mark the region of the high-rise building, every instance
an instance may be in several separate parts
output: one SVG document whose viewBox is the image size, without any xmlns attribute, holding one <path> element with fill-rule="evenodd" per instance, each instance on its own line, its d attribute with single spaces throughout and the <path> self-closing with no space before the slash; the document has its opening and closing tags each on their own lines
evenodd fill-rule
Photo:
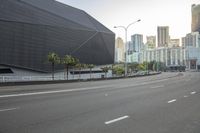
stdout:
<svg viewBox="0 0 200 133">
<path fill-rule="evenodd" d="M 157 46 L 160 47 L 168 47 L 169 43 L 169 27 L 167 26 L 158 26 L 157 29 Z"/>
<path fill-rule="evenodd" d="M 179 47 L 180 45 L 180 39 L 170 39 L 169 47 Z"/>
<path fill-rule="evenodd" d="M 197 5 L 193 4 L 191 8 L 192 14 L 192 22 L 191 26 L 192 32 L 200 32 L 200 5 Z"/>
<path fill-rule="evenodd" d="M 152 61 L 160 62 L 164 63 L 166 67 L 175 66 L 181 66 L 179 65 L 184 66 L 185 64 L 185 53 L 184 55 L 185 50 L 181 47 L 175 47 L 171 48 L 165 47 L 158 47 L 160 48 L 145 50 L 143 53 L 143 61 L 151 62 Z"/>
<path fill-rule="evenodd" d="M 141 59 L 142 53 L 143 49 L 144 51 L 143 35 L 139 34 L 135 34 L 131 36 L 131 42 L 128 44 L 130 44 L 129 47 L 128 56 L 127 60 L 128 59 L 127 61 L 130 63 L 134 62 L 141 63 L 142 63 L 142 57 Z"/>
<path fill-rule="evenodd" d="M 185 38 L 184 41 L 185 41 L 184 44 L 185 47 L 197 47 L 195 48 L 200 47 L 200 36 L 199 32 L 191 32 L 193 33 L 188 33 Z"/>
<path fill-rule="evenodd" d="M 181 40 L 182 44 L 181 42 L 183 48 L 184 47 L 186 46 L 186 37 L 182 37 Z"/>
<path fill-rule="evenodd" d="M 131 36 L 131 39 L 133 47 L 133 51 L 136 52 L 141 52 L 141 50 L 142 50 L 144 46 L 143 39 L 143 35 L 139 34 L 135 34 Z"/>
<path fill-rule="evenodd" d="M 156 36 L 146 36 L 146 40 L 147 40 L 146 44 L 148 48 L 148 49 L 152 49 L 156 47 Z"/>
<path fill-rule="evenodd" d="M 124 43 L 122 39 L 123 38 L 118 37 L 115 42 L 115 62 L 119 62 L 117 63 L 122 62 L 124 62 L 125 56 L 125 51 L 124 47 L 125 49 Z"/>
</svg>

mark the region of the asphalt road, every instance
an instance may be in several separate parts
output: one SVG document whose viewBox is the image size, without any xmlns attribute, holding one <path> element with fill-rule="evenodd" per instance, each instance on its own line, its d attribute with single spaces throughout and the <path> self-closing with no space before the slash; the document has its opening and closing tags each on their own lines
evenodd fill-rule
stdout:
<svg viewBox="0 0 200 133">
<path fill-rule="evenodd" d="M 0 87 L 0 133 L 200 133 L 200 73 L 190 72 L 183 73 L 164 73 L 160 75 L 145 77 L 125 79 L 101 81 L 60 84 L 19 86 L 5 87 Z"/>
</svg>

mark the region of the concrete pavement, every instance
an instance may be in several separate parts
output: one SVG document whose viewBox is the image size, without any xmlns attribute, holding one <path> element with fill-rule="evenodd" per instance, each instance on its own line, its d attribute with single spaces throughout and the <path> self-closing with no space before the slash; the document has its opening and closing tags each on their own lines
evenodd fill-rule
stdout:
<svg viewBox="0 0 200 133">
<path fill-rule="evenodd" d="M 0 133 L 134 133 L 200 133 L 200 117 L 199 113 L 200 107 L 199 99 L 200 101 L 200 81 L 200 73 L 187 72 L 183 74 L 173 73 L 166 73 L 149 77 L 144 77 L 129 79 L 110 80 L 106 81 L 88 82 L 65 84 L 45 85 L 1 87 L 0 90 Z"/>
</svg>

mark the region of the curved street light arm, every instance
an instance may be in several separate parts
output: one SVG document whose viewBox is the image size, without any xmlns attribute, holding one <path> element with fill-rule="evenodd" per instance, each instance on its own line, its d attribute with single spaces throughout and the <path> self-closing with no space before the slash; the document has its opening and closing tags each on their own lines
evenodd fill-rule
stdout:
<svg viewBox="0 0 200 133">
<path fill-rule="evenodd" d="M 126 27 L 124 26 L 114 26 L 114 28 L 122 28 L 126 30 Z"/>
<path fill-rule="evenodd" d="M 142 21 L 140 19 L 136 21 L 129 24 L 126 28 L 127 29 L 132 25 L 136 23 Z"/>
</svg>

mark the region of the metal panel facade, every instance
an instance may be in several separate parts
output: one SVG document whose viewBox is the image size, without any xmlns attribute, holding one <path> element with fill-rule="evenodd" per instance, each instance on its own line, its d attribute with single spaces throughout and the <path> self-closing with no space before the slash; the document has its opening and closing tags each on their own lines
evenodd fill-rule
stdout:
<svg viewBox="0 0 200 133">
<path fill-rule="evenodd" d="M 66 54 L 70 54 L 80 59 L 81 63 L 90 63 L 99 65 L 104 64 L 109 64 L 114 62 L 114 43 L 115 35 L 109 30 L 93 18 L 83 11 L 60 3 L 52 0 L 46 0 L 42 2 L 44 6 L 46 1 L 48 3 L 51 5 L 45 7 L 41 7 L 42 5 L 40 2 L 41 6 L 37 7 L 37 2 L 40 0 L 25 0 L 29 2 L 26 2 L 22 0 L 0 0 L 0 64 L 8 65 L 40 71 L 49 72 L 50 70 L 50 64 L 47 63 L 47 54 L 50 52 L 55 52 L 62 56 Z M 76 19 L 71 18 L 63 15 L 65 9 L 80 16 L 83 20 L 83 25 Z M 50 12 L 51 8 L 56 8 L 53 12 Z M 62 69 L 59 66 L 55 69 Z M 49 10 L 46 9 L 50 8 Z"/>
</svg>

